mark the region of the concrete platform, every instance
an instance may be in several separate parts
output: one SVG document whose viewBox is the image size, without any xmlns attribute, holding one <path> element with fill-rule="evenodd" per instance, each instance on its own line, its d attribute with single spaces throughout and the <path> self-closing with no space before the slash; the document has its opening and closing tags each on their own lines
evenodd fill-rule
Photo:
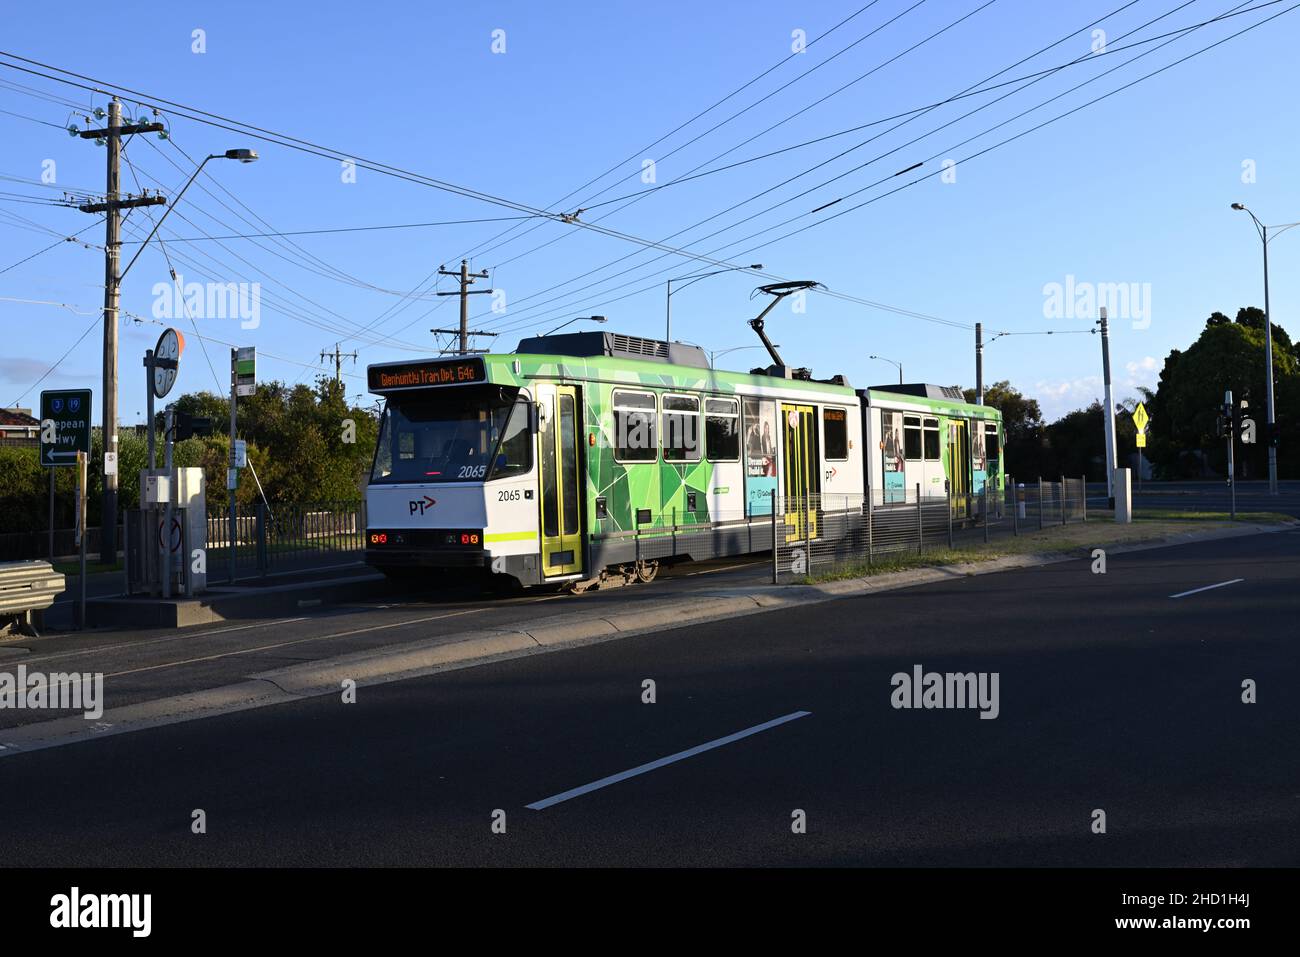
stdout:
<svg viewBox="0 0 1300 957">
<path fill-rule="evenodd" d="M 383 575 L 375 572 L 365 571 L 343 577 L 280 584 L 232 585 L 212 586 L 204 595 L 168 599 L 144 596 L 118 596 L 89 599 L 86 604 L 89 627 L 177 628 L 236 619 L 272 616 L 320 605 L 372 598 L 388 594 L 391 587 Z"/>
</svg>

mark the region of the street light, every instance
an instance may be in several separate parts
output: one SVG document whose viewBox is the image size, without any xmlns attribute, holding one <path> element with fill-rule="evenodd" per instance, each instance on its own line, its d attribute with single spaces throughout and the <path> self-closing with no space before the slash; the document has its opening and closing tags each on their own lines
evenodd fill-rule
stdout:
<svg viewBox="0 0 1300 957">
<path fill-rule="evenodd" d="M 605 316 L 591 316 L 589 317 L 576 317 L 565 322 L 543 334 L 542 337 L 548 336 L 570 324 L 581 321 L 590 321 L 601 324 L 605 323 L 607 320 Z"/>
<path fill-rule="evenodd" d="M 901 362 L 896 361 L 882 356 L 875 355 L 871 355 L 867 358 L 875 360 L 883 361 L 896 365 L 899 371 L 899 384 L 903 385 L 903 368 Z"/>
<path fill-rule="evenodd" d="M 672 283 L 685 281 L 685 285 L 679 288 L 684 288 L 702 279 L 728 272 L 744 270 L 762 270 L 764 264 L 751 264 L 747 266 L 734 266 L 705 273 L 673 278 L 667 281 L 666 308 L 666 324 L 665 341 L 671 342 L 671 309 Z"/>
<path fill-rule="evenodd" d="M 167 217 L 208 161 L 215 159 L 227 159 L 236 160 L 242 163 L 250 163 L 255 161 L 259 158 L 256 150 L 243 148 L 244 149 L 231 149 L 222 154 L 212 154 L 206 157 L 199 165 L 184 186 L 168 206 L 163 215 L 159 218 L 146 238 L 140 243 L 140 247 L 117 279 L 120 282 L 157 232 L 162 223 Z"/>
<path fill-rule="evenodd" d="M 1293 223 L 1271 226 L 1264 225 L 1243 203 L 1231 203 L 1231 209 L 1238 211 L 1245 211 L 1250 215 L 1260 237 L 1263 249 L 1265 338 L 1266 364 L 1266 414 L 1269 441 L 1268 456 L 1269 480 L 1269 495 L 1278 496 L 1276 429 L 1274 409 L 1274 377 L 1268 277 L 1268 257 L 1269 229 L 1275 230 L 1274 237 L 1300 223 Z"/>
</svg>

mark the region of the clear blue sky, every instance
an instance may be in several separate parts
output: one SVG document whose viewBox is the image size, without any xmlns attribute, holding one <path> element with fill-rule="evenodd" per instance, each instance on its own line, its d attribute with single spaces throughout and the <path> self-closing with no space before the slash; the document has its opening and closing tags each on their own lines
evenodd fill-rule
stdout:
<svg viewBox="0 0 1300 957">
<path fill-rule="evenodd" d="M 622 160 L 629 161 L 557 208 L 644 192 L 642 160 L 654 159 L 660 185 L 794 115 L 713 165 L 744 159 L 946 99 L 1123 5 L 1124 0 L 1001 0 L 816 106 L 811 104 L 986 2 L 981 0 L 880 1 L 661 144 L 650 144 L 787 56 L 797 28 L 812 40 L 865 4 L 745 3 L 388 4 L 373 9 L 353 3 L 91 4 L 11 5 L 0 47 L 50 64 L 534 207 L 546 207 Z M 1259 243 L 1247 218 L 1228 205 L 1243 200 L 1269 223 L 1300 219 L 1294 91 L 1299 10 L 956 169 L 955 183 L 932 177 L 844 216 L 827 217 L 1111 90 L 1291 5 L 1288 1 L 1199 30 L 1125 66 L 1156 43 L 1088 59 L 911 145 L 904 144 L 1017 86 L 940 107 L 889 133 L 890 122 L 653 193 L 622 210 L 614 203 L 581 217 L 644 239 L 661 240 L 882 132 L 879 139 L 668 243 L 704 253 L 859 189 L 923 159 L 924 168 L 713 256 L 793 279 L 816 279 L 837 292 L 994 331 L 1086 330 L 1090 318 L 1046 318 L 1044 286 L 1054 282 L 1150 284 L 1150 325 L 1116 320 L 1112 348 L 1118 399 L 1154 382 L 1167 351 L 1190 344 L 1211 311 L 1262 303 Z M 260 348 L 260 377 L 309 381 L 323 348 L 361 351 L 349 393 L 364 392 L 363 365 L 433 351 L 429 327 L 455 324 L 454 300 L 397 296 L 513 223 L 489 223 L 292 237 L 296 247 L 242 239 L 186 244 L 180 238 L 254 232 L 211 194 L 255 221 L 213 179 L 278 231 L 511 216 L 508 209 L 360 169 L 355 183 L 342 182 L 341 164 L 172 116 L 173 144 L 138 138 L 126 148 L 141 185 L 174 194 L 193 168 L 185 158 L 250 145 L 262 154 L 254 165 L 212 161 L 161 230 L 185 279 L 261 282 L 261 326 L 242 330 L 237 319 L 201 318 L 203 335 Z M 577 315 L 606 314 L 613 330 L 662 336 L 665 279 L 712 267 L 571 226 L 534 220 L 471 259 L 506 296 L 506 312 L 492 314 L 487 295 L 472 299 L 475 327 L 502 330 L 499 348 Z M 974 385 L 973 333 L 817 294 L 800 316 L 778 308 L 768 326 L 789 361 L 863 385 L 892 381 L 897 372 L 872 353 L 904 362 L 907 380 Z M 0 223 L 0 270 L 56 240 L 31 222 L 65 235 L 92 222 L 86 213 L 14 199 L 59 193 L 31 183 L 53 159 L 59 187 L 103 191 L 103 149 L 13 112 L 61 126 L 82 120 L 67 107 L 0 84 Z M 85 331 L 101 301 L 102 252 L 65 244 L 0 274 L 0 403 L 8 405 Z M 1090 335 L 1021 336 L 992 340 L 985 352 L 985 380 L 1009 379 L 1054 418 L 1099 395 L 1099 341 Z M 674 296 L 674 336 L 717 350 L 756 343 L 745 323 L 761 306 L 747 297 L 759 280 L 739 273 L 707 279 Z M 1224 13 L 1235 4 L 1197 0 L 1126 40 L 1120 36 L 1179 4 L 1141 0 L 1100 23 L 1112 48 Z M 1300 229 L 1273 246 L 1273 319 L 1300 335 Z M 140 359 L 161 328 L 122 324 L 120 420 L 140 422 L 145 401 Z M 168 265 L 154 242 L 124 280 L 123 309 L 150 317 Z M 96 328 L 22 404 L 32 406 L 41 387 L 99 386 L 100 333 Z M 1094 41 L 1088 29 L 998 79 L 1011 79 L 1087 55 Z M 107 98 L 3 68 L 0 77 L 91 108 Z M 895 22 L 679 152 L 668 153 L 899 15 Z M 190 338 L 178 387 L 185 391 L 216 387 L 197 342 Z M 1117 71 L 989 134 L 986 129 L 1117 65 Z M 897 152 L 768 213 L 761 210 L 898 146 Z M 763 357 L 754 350 L 720 359 L 719 366 L 746 368 Z M 399 306 L 360 339 L 321 326 L 353 331 Z M 213 363 L 224 382 L 226 347 L 209 343 Z M 802 224 L 824 224 L 746 253 Z M 206 31 L 206 53 L 191 52 L 193 30 Z M 127 232 L 148 228 L 147 211 L 135 212 Z M 493 30 L 505 30 L 505 53 L 492 53 Z M 750 221 L 707 240 L 702 236 L 756 213 Z M 8 299 L 66 302 L 78 312 Z M 1253 161 L 1256 182 L 1243 184 L 1243 162 Z"/>
</svg>

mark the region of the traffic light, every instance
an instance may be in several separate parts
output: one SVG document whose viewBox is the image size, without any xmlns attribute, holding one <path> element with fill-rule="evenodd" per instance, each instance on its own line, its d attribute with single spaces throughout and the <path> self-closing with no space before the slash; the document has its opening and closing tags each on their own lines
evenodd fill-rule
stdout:
<svg viewBox="0 0 1300 957">
<path fill-rule="evenodd" d="M 195 435 L 205 436 L 213 434 L 213 419 L 209 417 L 200 417 L 181 412 L 176 412 L 174 423 L 174 440 L 178 442 L 189 438 Z"/>
</svg>

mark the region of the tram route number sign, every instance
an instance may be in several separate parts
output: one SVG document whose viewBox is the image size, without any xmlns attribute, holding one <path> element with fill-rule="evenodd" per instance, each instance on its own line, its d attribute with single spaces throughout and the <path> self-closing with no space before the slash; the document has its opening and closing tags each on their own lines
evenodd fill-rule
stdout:
<svg viewBox="0 0 1300 957">
<path fill-rule="evenodd" d="M 235 378 L 236 393 L 237 397 L 253 396 L 256 392 L 256 347 L 238 347 L 233 358 L 233 371 Z"/>
<path fill-rule="evenodd" d="M 375 392 L 401 389 L 472 384 L 487 381 L 485 365 L 481 358 L 471 358 L 446 361 L 432 361 L 370 367 L 368 371 L 368 385 L 370 390 Z"/>
<path fill-rule="evenodd" d="M 76 466 L 78 452 L 91 453 L 91 390 L 74 390 L 43 391 L 40 396 L 41 427 L 39 460 L 42 467 Z"/>
</svg>

